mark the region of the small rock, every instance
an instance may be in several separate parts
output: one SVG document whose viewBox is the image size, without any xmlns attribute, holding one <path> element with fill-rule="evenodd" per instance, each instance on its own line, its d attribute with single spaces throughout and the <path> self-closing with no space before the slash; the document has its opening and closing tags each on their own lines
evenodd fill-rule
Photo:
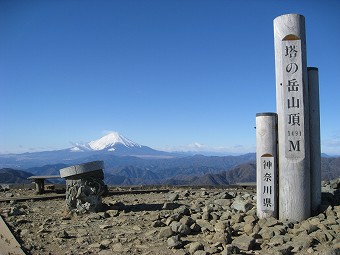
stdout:
<svg viewBox="0 0 340 255">
<path fill-rule="evenodd" d="M 201 228 L 202 230 L 205 229 L 209 230 L 210 232 L 214 231 L 214 229 L 213 225 L 208 222 L 208 221 L 200 219 L 197 219 L 196 222 Z"/>
<path fill-rule="evenodd" d="M 13 193 L 6 193 L 5 196 L 6 198 L 13 197 L 14 197 Z"/>
<path fill-rule="evenodd" d="M 241 223 L 243 220 L 243 216 L 237 213 L 237 214 L 232 215 L 231 219 L 232 223 Z"/>
<path fill-rule="evenodd" d="M 236 196 L 233 195 L 236 195 L 232 192 L 228 193 L 229 192 L 223 192 L 221 193 L 220 193 L 219 197 L 222 199 L 232 199 Z"/>
<path fill-rule="evenodd" d="M 100 244 L 102 243 L 95 242 L 97 243 L 90 244 L 89 247 L 91 249 L 100 249 L 102 245 Z"/>
<path fill-rule="evenodd" d="M 223 207 L 223 206 L 228 207 L 230 206 L 232 201 L 229 199 L 222 198 L 220 199 L 214 200 L 214 203 Z"/>
<path fill-rule="evenodd" d="M 189 249 L 189 253 L 193 254 L 194 253 L 199 250 L 204 250 L 204 245 L 202 243 L 198 242 L 194 242 L 190 244 Z"/>
<path fill-rule="evenodd" d="M 106 239 L 104 240 L 103 240 L 100 242 L 101 248 L 105 248 L 105 249 L 109 247 L 109 246 L 112 242 L 112 240 Z"/>
<path fill-rule="evenodd" d="M 207 221 L 211 219 L 212 218 L 209 212 L 204 212 L 202 215 L 202 219 L 204 220 L 208 220 Z"/>
<path fill-rule="evenodd" d="M 105 212 L 111 216 L 111 217 L 115 217 L 119 215 L 119 211 L 117 210 L 108 210 Z"/>
<path fill-rule="evenodd" d="M 180 239 L 179 235 L 174 236 L 170 237 L 167 240 L 167 244 L 169 248 L 179 249 L 179 248 L 183 247 L 183 244 L 181 240 Z"/>
<path fill-rule="evenodd" d="M 178 204 L 176 203 L 164 203 L 162 207 L 163 210 L 173 210 L 177 208 L 178 206 Z"/>
<path fill-rule="evenodd" d="M 177 233 L 179 228 L 179 227 L 183 224 L 177 221 L 173 221 L 170 225 L 171 228 L 173 232 Z"/>
<path fill-rule="evenodd" d="M 98 212 L 97 214 L 102 218 L 108 218 L 112 216 L 107 212 Z"/>
<path fill-rule="evenodd" d="M 269 241 L 269 245 L 274 246 L 283 245 L 284 241 L 285 242 L 284 238 L 285 240 L 284 236 L 280 235 L 279 236 L 275 236 Z"/>
<path fill-rule="evenodd" d="M 261 229 L 259 233 L 262 237 L 262 238 L 266 240 L 270 240 L 275 234 L 275 233 L 272 227 L 265 227 Z"/>
<path fill-rule="evenodd" d="M 223 245 L 229 244 L 233 241 L 232 240 L 231 234 L 222 232 L 216 232 L 213 236 L 212 240 L 210 240 L 214 243 L 220 243 L 225 244 Z"/>
<path fill-rule="evenodd" d="M 22 229 L 20 233 L 21 236 L 26 236 L 30 231 L 27 229 Z"/>
<path fill-rule="evenodd" d="M 178 208 L 173 211 L 181 216 L 190 216 L 190 211 L 188 207 L 184 205 L 182 206 L 181 206 Z"/>
<path fill-rule="evenodd" d="M 314 239 L 306 234 L 303 234 L 296 237 L 292 238 L 292 240 L 290 244 L 292 245 L 294 249 L 291 251 L 296 252 L 297 252 L 303 249 L 307 249 L 312 246 L 313 242 Z"/>
<path fill-rule="evenodd" d="M 143 230 L 142 229 L 140 226 L 139 226 L 133 226 L 132 229 L 138 232 Z"/>
<path fill-rule="evenodd" d="M 180 220 L 181 223 L 185 225 L 190 226 L 196 222 L 190 217 L 185 215 L 186 216 L 183 216 Z"/>
<path fill-rule="evenodd" d="M 252 204 L 245 200 L 241 200 L 241 198 L 237 199 L 235 197 L 235 201 L 232 203 L 231 208 L 235 209 L 237 211 L 246 212 L 250 210 L 253 206 Z"/>
<path fill-rule="evenodd" d="M 247 223 L 254 223 L 256 221 L 257 217 L 250 215 L 246 215 L 248 216 L 245 216 L 243 220 Z"/>
<path fill-rule="evenodd" d="M 245 234 L 246 233 L 248 235 L 250 235 L 253 231 L 254 227 L 252 223 L 249 223 L 245 224 L 243 228 Z"/>
<path fill-rule="evenodd" d="M 190 227 L 191 231 L 192 232 L 196 233 L 201 231 L 201 227 L 196 223 L 193 223 Z"/>
<path fill-rule="evenodd" d="M 88 245 L 89 243 L 89 239 L 86 237 L 80 237 L 76 238 L 76 243 L 83 245 Z"/>
<path fill-rule="evenodd" d="M 173 235 L 174 233 L 171 228 L 172 227 L 167 226 L 167 227 L 162 228 L 159 233 L 158 236 L 160 238 L 167 238 Z"/>
<path fill-rule="evenodd" d="M 201 197 L 205 197 L 209 195 L 210 194 L 206 191 L 202 191 L 200 194 Z"/>
<path fill-rule="evenodd" d="M 121 243 L 117 243 L 113 244 L 110 248 L 110 250 L 117 252 L 123 253 L 124 251 L 124 245 Z"/>
<path fill-rule="evenodd" d="M 225 248 L 221 255 L 227 255 L 238 254 L 240 253 L 240 249 L 236 246 L 232 244 L 227 244 Z"/>
<path fill-rule="evenodd" d="M 158 228 L 159 227 L 164 227 L 165 225 L 161 220 L 157 220 L 153 222 L 152 222 L 151 226 L 154 227 Z"/>
<path fill-rule="evenodd" d="M 266 220 L 264 226 L 270 227 L 274 226 L 278 224 L 278 220 L 276 218 L 272 217 L 265 218 Z"/>
<path fill-rule="evenodd" d="M 301 228 L 305 229 L 307 232 L 307 234 L 309 234 L 317 230 L 318 230 L 318 229 L 317 225 L 314 225 L 307 221 L 306 221 L 301 224 Z"/>
<path fill-rule="evenodd" d="M 178 200 L 179 198 L 179 194 L 177 193 L 173 193 L 175 194 L 171 194 L 169 197 L 169 201 L 173 202 Z"/>
<path fill-rule="evenodd" d="M 214 227 L 215 231 L 218 232 L 224 232 L 226 228 L 226 223 L 222 221 L 218 222 L 217 222 Z"/>
<path fill-rule="evenodd" d="M 250 250 L 254 247 L 255 243 L 255 239 L 253 237 L 245 235 L 241 235 L 241 236 L 235 238 L 232 242 L 232 244 L 236 246 L 241 250 L 249 251 Z"/>
<path fill-rule="evenodd" d="M 185 236 L 190 234 L 191 230 L 189 226 L 183 224 L 182 223 L 178 229 L 178 233 L 182 234 L 181 235 L 181 236 Z"/>
</svg>

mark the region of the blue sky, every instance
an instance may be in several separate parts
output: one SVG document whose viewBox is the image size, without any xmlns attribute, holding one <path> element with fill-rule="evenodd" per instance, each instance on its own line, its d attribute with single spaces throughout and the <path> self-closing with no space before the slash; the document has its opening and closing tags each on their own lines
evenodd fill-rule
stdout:
<svg viewBox="0 0 340 255">
<path fill-rule="evenodd" d="M 223 1 L 148 0 L 94 1 L 40 1 L 0 0 L 0 153 L 52 150 L 71 147 L 72 143 L 96 140 L 110 131 L 116 131 L 136 142 L 158 149 L 169 150 L 206 150 L 243 153 L 255 151 L 255 113 L 276 111 L 273 24 L 273 18 L 286 13 L 298 13 L 304 15 L 306 20 L 308 66 L 319 67 L 322 152 L 340 155 L 340 83 L 340 1 L 282 0 L 255 1 L 251 0 Z"/>
</svg>

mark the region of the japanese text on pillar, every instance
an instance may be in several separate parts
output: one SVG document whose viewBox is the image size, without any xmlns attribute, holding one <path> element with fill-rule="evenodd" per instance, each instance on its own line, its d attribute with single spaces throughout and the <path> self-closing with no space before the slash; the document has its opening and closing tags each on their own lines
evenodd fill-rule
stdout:
<svg viewBox="0 0 340 255">
<path fill-rule="evenodd" d="M 275 193 L 276 195 L 275 188 L 276 177 L 275 174 L 275 164 L 274 157 L 261 157 L 261 175 L 262 179 L 261 181 L 262 185 L 261 198 L 261 210 L 264 211 L 274 211 L 275 205 Z"/>
<path fill-rule="evenodd" d="M 284 90 L 285 110 L 284 108 L 285 116 L 285 133 L 286 155 L 287 158 L 297 158 L 304 157 L 304 115 L 303 92 L 302 67 L 301 40 L 288 40 L 283 42 L 283 83 L 281 84 Z"/>
</svg>

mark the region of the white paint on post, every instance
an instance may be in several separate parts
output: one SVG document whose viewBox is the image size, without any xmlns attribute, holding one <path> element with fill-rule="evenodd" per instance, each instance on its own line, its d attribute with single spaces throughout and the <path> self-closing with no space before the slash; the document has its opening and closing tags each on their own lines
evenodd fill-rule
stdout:
<svg viewBox="0 0 340 255">
<path fill-rule="evenodd" d="M 302 15 L 294 14 L 287 14 L 275 18 L 274 22 L 275 56 L 276 80 L 276 91 L 278 122 L 279 193 L 279 218 L 282 220 L 287 219 L 301 221 L 309 217 L 311 213 L 310 174 L 310 156 L 309 133 L 309 123 L 308 84 L 306 58 L 305 20 Z"/>
<path fill-rule="evenodd" d="M 257 214 L 259 218 L 273 217 L 277 217 L 278 212 L 277 189 L 277 117 L 277 113 L 258 113 L 256 116 L 256 137 L 257 177 Z"/>
<path fill-rule="evenodd" d="M 317 213 L 319 207 L 321 203 L 321 158 L 320 135 L 320 117 L 319 94 L 319 87 L 318 68 L 314 67 L 307 67 L 308 75 L 309 97 L 309 112 L 310 120 L 309 118 L 310 128 L 310 140 L 311 174 L 311 208 L 313 213 Z"/>
</svg>

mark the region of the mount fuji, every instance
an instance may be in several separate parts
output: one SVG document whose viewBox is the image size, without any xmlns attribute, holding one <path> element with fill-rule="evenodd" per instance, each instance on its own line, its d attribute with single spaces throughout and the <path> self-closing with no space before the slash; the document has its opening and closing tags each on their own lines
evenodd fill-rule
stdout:
<svg viewBox="0 0 340 255">
<path fill-rule="evenodd" d="M 101 150 L 110 151 L 116 151 L 118 147 L 124 146 L 124 147 L 132 149 L 141 148 L 146 147 L 132 141 L 116 132 L 112 132 L 96 140 L 95 140 L 85 144 L 79 144 L 77 143 L 75 147 L 71 148 L 70 150 L 74 152 L 87 151 L 103 151 Z"/>
<path fill-rule="evenodd" d="M 60 150 L 15 154 L 4 154 L 0 155 L 0 167 L 11 167 L 19 169 L 30 167 L 41 166 L 48 164 L 64 163 L 69 165 L 87 161 L 109 159 L 115 157 L 133 157 L 147 159 L 158 159 L 171 158 L 179 156 L 178 154 L 155 150 L 147 146 L 141 145 L 123 136 L 116 132 L 112 132 L 96 140 L 94 140 L 87 143 L 76 143 L 73 147 Z"/>
<path fill-rule="evenodd" d="M 80 144 L 78 143 L 73 147 L 68 150 L 71 152 L 77 153 L 84 152 L 94 152 L 111 153 L 117 156 L 133 156 L 146 158 L 150 158 L 161 157 L 161 158 L 168 157 L 172 157 L 175 155 L 170 153 L 161 151 L 155 150 L 147 146 L 141 145 L 135 142 L 134 142 L 120 134 L 116 132 L 111 132 L 97 140 L 92 141 L 84 144 Z"/>
</svg>

